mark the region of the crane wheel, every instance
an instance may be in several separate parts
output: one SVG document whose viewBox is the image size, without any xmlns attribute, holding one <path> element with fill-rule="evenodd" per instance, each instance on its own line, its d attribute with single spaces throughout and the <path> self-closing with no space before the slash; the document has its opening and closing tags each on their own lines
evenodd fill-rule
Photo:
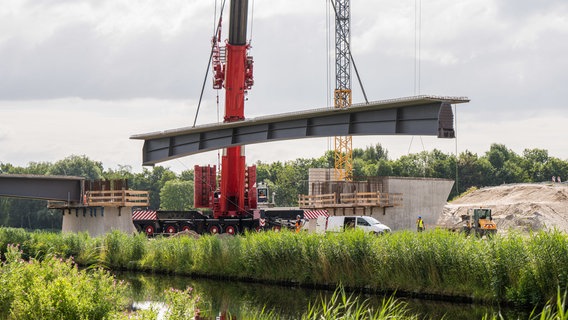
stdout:
<svg viewBox="0 0 568 320">
<path fill-rule="evenodd" d="M 212 225 L 209 229 L 209 232 L 212 234 L 219 234 L 221 233 L 221 229 L 220 226 L 216 225 Z"/>
<path fill-rule="evenodd" d="M 166 233 L 171 234 L 177 233 L 176 227 L 172 225 L 170 225 L 166 227 Z"/>
<path fill-rule="evenodd" d="M 188 225 L 183 225 L 181 229 L 183 231 L 188 232 L 186 231 L 191 231 L 191 227 Z"/>
<path fill-rule="evenodd" d="M 152 225 L 148 225 L 144 227 L 144 229 L 145 233 L 149 236 L 152 236 L 154 234 L 155 230 L 153 226 Z"/>
<path fill-rule="evenodd" d="M 280 232 L 281 230 L 281 226 L 275 226 L 271 228 L 273 229 L 272 230 L 275 232 Z"/>
<path fill-rule="evenodd" d="M 237 227 L 232 225 L 230 225 L 226 227 L 225 232 L 226 233 L 231 235 L 235 235 L 237 232 Z"/>
</svg>

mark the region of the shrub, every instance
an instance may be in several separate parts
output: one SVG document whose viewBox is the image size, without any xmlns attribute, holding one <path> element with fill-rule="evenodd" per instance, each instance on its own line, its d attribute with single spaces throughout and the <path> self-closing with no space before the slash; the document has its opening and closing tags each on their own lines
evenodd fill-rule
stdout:
<svg viewBox="0 0 568 320">
<path fill-rule="evenodd" d="M 6 316 L 13 319 L 104 319 L 125 309 L 127 302 L 125 294 L 126 286 L 122 283 L 117 283 L 111 274 L 101 269 L 93 269 L 88 271 L 80 271 L 72 259 L 63 260 L 54 256 L 46 257 L 42 262 L 31 258 L 28 262 L 22 259 L 22 253 L 18 245 L 9 245 L 4 256 L 5 260 L 1 265 L 0 282 L 2 289 L 0 296 L 0 305 Z"/>
</svg>

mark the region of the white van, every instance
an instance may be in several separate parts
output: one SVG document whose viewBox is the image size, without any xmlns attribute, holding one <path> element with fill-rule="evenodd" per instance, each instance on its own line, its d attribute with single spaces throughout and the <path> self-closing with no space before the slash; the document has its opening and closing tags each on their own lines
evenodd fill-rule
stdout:
<svg viewBox="0 0 568 320">
<path fill-rule="evenodd" d="M 329 232 L 339 232 L 344 231 L 350 228 L 358 228 L 370 233 L 381 234 L 391 232 L 391 229 L 374 218 L 369 216 L 331 216 L 327 218 L 325 230 Z"/>
</svg>

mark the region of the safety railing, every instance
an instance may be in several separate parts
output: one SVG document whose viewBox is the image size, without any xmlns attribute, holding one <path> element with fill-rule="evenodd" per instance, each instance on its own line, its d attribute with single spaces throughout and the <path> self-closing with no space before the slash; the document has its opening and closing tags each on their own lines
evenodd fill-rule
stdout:
<svg viewBox="0 0 568 320">
<path fill-rule="evenodd" d="M 340 193 L 339 202 L 335 194 L 311 195 L 299 195 L 299 206 L 302 208 L 321 208 L 344 207 L 391 207 L 402 206 L 402 193 L 363 192 L 358 193 Z"/>
<path fill-rule="evenodd" d="M 299 195 L 299 208 L 322 208 L 330 205 L 334 205 L 336 202 L 336 194 L 324 194 L 320 195 Z"/>
<path fill-rule="evenodd" d="M 89 191 L 85 193 L 83 200 L 83 204 L 87 206 L 123 206 L 127 207 L 140 206 L 148 206 L 149 202 L 149 194 L 147 191 L 125 190 L 112 190 L 106 191 Z"/>
</svg>

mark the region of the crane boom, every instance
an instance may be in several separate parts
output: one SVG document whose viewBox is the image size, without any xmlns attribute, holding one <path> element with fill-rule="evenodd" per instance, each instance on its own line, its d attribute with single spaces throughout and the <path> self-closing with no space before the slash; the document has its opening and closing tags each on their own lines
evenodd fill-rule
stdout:
<svg viewBox="0 0 568 320">
<path fill-rule="evenodd" d="M 214 88 L 225 87 L 225 109 L 224 122 L 226 123 L 244 120 L 244 102 L 247 91 L 251 89 L 253 82 L 252 72 L 253 68 L 253 59 L 247 54 L 250 47 L 246 40 L 248 5 L 248 0 L 232 0 L 230 5 L 229 30 L 229 38 L 225 48 L 226 60 L 223 61 L 221 51 L 218 44 L 220 35 L 215 35 L 213 41 L 215 46 L 214 59 Z M 256 193 L 255 189 L 256 167 L 246 167 L 243 146 L 224 148 L 221 164 L 220 189 L 218 191 L 214 183 L 215 167 L 205 170 L 197 165 L 194 171 L 202 173 L 206 178 L 196 182 L 195 204 L 211 208 L 215 218 L 226 217 L 238 217 L 250 215 L 250 209 L 256 208 Z"/>
</svg>

